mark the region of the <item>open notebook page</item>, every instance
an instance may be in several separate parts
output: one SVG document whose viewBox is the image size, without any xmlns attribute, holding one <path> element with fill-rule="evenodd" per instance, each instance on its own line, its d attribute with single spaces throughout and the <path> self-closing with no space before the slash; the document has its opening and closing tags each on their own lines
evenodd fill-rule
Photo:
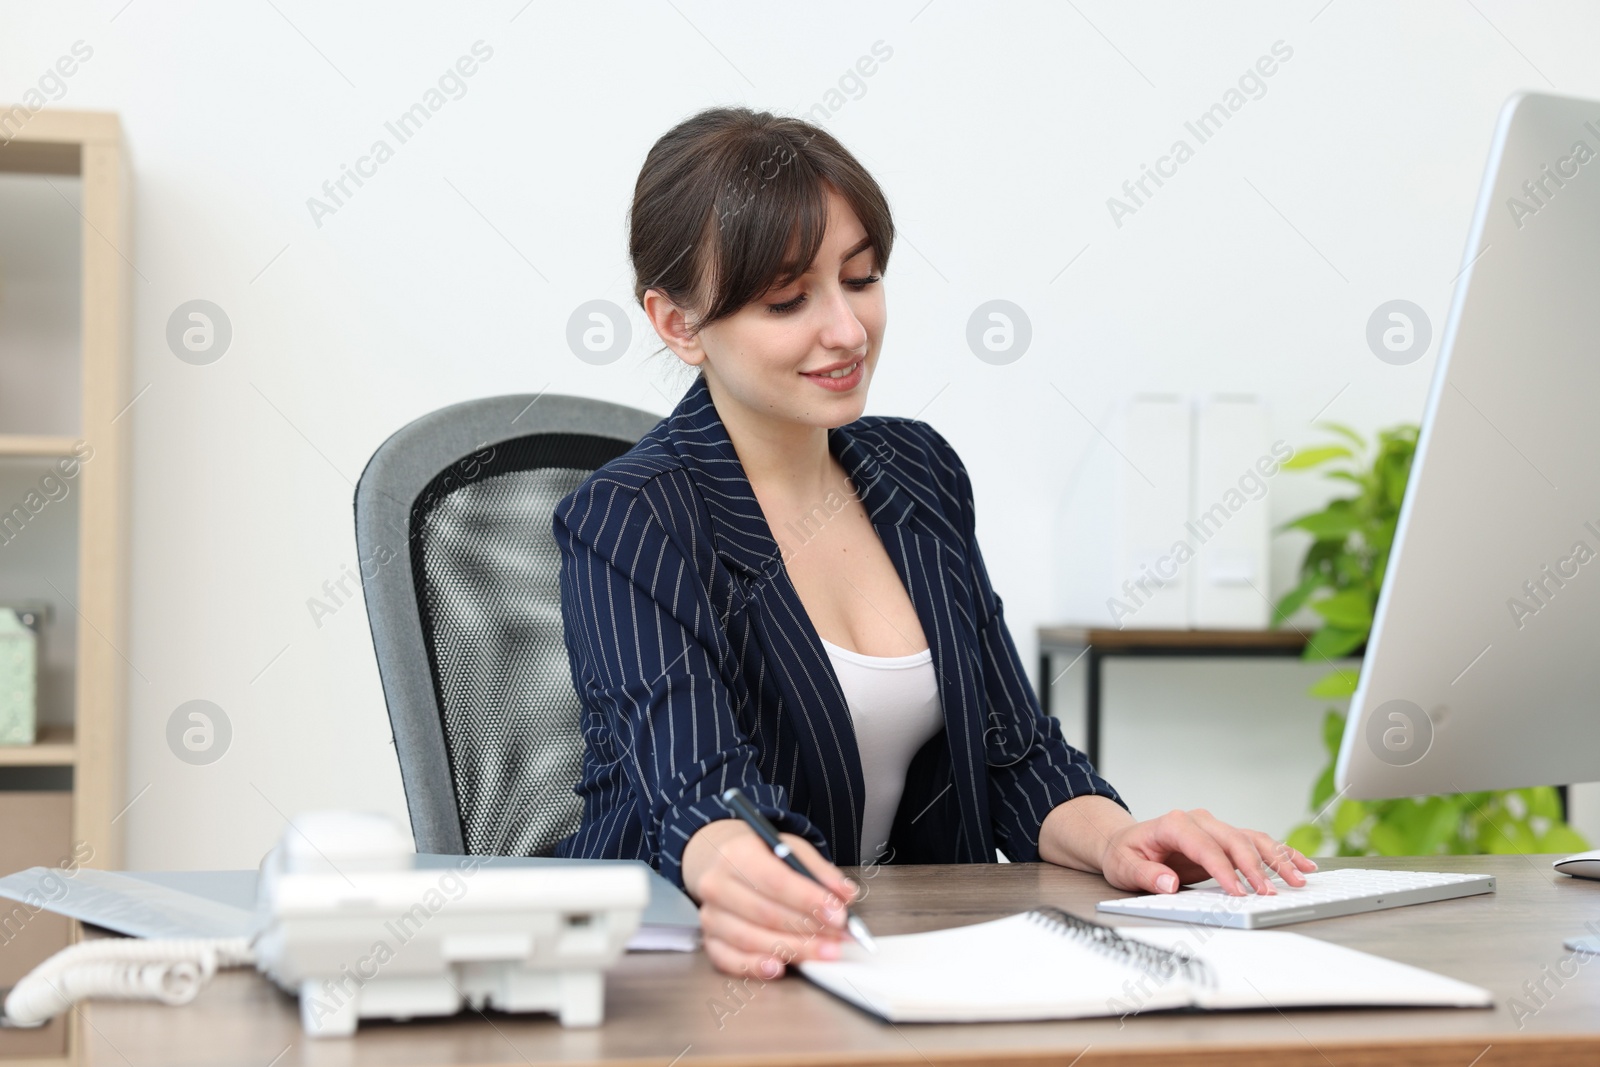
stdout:
<svg viewBox="0 0 1600 1067">
<path fill-rule="evenodd" d="M 1024 913 L 993 921 L 927 933 L 875 938 L 879 951 L 875 956 L 847 940 L 839 961 L 805 961 L 797 966 L 809 980 L 874 1014 L 892 1021 L 990 1021 L 1101 1016 L 1126 1012 L 1112 1001 L 1128 997 L 1125 985 L 1144 977 L 1144 971 L 1088 948 L 1052 926 L 1033 921 Z M 1180 978 L 1157 988 L 1150 986 L 1151 997 L 1143 1001 L 1145 1009 L 1188 1005 L 1191 999 Z"/>
<path fill-rule="evenodd" d="M 1184 950 L 1206 961 L 1212 984 L 1191 983 L 1179 972 L 1162 979 L 1098 950 L 1061 929 L 1020 914 L 1004 919 L 929 933 L 878 938 L 879 954 L 872 955 L 847 941 L 840 961 L 805 961 L 798 966 L 809 980 L 878 1016 L 897 1022 L 989 1021 L 1113 1016 L 1193 1005 L 1208 1008 L 1272 1008 L 1357 1005 L 1490 1006 L 1490 991 L 1426 971 L 1290 932 L 1224 930 L 1191 926 L 1115 928 L 1119 934 L 1158 946 Z"/>
<path fill-rule="evenodd" d="M 1194 987 L 1194 1004 L 1208 1008 L 1268 1009 L 1294 1007 L 1388 1005 L 1419 1006 L 1491 1006 L 1493 998 L 1491 991 L 1419 968 L 1307 936 L 1284 931 L 1251 931 L 1182 925 L 1170 927 L 1118 927 L 1119 933 L 1167 948 L 1184 947 L 1208 962 L 1215 985 Z"/>
</svg>

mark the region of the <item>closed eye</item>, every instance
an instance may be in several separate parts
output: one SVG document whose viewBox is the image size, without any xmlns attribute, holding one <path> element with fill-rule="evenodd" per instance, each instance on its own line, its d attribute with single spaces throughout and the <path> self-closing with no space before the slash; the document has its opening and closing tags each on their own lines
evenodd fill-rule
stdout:
<svg viewBox="0 0 1600 1067">
<path fill-rule="evenodd" d="M 799 308 L 805 300 L 806 294 L 802 293 L 790 300 L 779 304 L 767 304 L 767 309 L 770 313 L 781 315 L 790 313 Z M 881 281 L 881 275 L 871 275 L 862 278 L 846 279 L 844 284 L 851 287 L 855 292 L 862 292 L 869 286 Z"/>
</svg>

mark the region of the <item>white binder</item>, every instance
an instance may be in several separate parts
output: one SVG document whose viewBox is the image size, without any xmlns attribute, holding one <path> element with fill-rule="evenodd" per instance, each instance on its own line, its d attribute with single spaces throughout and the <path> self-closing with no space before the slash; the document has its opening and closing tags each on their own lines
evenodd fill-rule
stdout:
<svg viewBox="0 0 1600 1067">
<path fill-rule="evenodd" d="M 1132 396 L 1125 407 L 1117 494 L 1115 570 L 1106 602 L 1107 622 L 1119 628 L 1265 629 L 1270 623 L 1270 508 L 1267 496 L 1271 477 L 1277 473 L 1288 450 L 1272 446 L 1267 408 L 1255 395 L 1216 394 L 1195 398 L 1185 394 L 1143 394 Z"/>
<path fill-rule="evenodd" d="M 1173 545 L 1184 537 L 1191 506 L 1191 471 L 1192 403 L 1186 395 L 1146 394 L 1131 397 L 1124 411 L 1122 472 L 1118 482 L 1118 531 L 1113 586 L 1107 602 L 1109 623 L 1120 628 L 1186 628 L 1189 624 L 1189 568 L 1172 560 Z"/>
<path fill-rule="evenodd" d="M 1275 473 L 1281 462 L 1271 452 L 1269 419 L 1264 404 L 1254 395 L 1216 394 L 1200 400 L 1195 426 L 1193 513 L 1189 527 L 1198 552 L 1190 565 L 1190 626 L 1209 629 L 1260 629 L 1268 627 L 1271 618 L 1269 472 Z"/>
</svg>

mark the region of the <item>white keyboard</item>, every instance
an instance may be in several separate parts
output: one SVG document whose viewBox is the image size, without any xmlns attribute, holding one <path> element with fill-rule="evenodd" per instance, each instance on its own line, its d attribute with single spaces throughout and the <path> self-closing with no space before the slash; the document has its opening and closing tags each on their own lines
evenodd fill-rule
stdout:
<svg viewBox="0 0 1600 1067">
<path fill-rule="evenodd" d="M 1277 895 L 1259 895 L 1251 891 L 1243 896 L 1230 896 L 1212 880 L 1173 894 L 1158 894 L 1098 902 L 1097 910 L 1141 917 L 1241 929 L 1255 929 L 1493 892 L 1496 884 L 1492 875 L 1351 869 L 1333 869 L 1307 873 L 1305 887 L 1290 886 L 1274 873 L 1270 878 Z M 1240 882 L 1249 890 L 1249 884 L 1241 877 Z"/>
</svg>

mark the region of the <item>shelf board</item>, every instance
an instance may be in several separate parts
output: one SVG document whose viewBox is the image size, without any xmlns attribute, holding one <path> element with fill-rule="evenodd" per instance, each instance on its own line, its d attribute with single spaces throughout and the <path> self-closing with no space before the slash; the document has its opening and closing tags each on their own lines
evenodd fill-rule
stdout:
<svg viewBox="0 0 1600 1067">
<path fill-rule="evenodd" d="M 19 457 L 39 457 L 72 456 L 79 438 L 69 436 L 47 435 L 8 435 L 0 434 L 0 458 Z"/>
<path fill-rule="evenodd" d="M 38 732 L 38 740 L 34 745 L 0 746 L 0 767 L 33 766 L 74 766 L 76 759 L 76 747 L 73 727 L 42 727 Z"/>
<path fill-rule="evenodd" d="M 0 147 L 0 173 L 82 175 L 84 168 L 85 150 L 105 146 L 120 147 L 120 120 L 116 114 L 47 108 L 35 111 L 0 102 L 0 114 L 12 116 L 20 110 L 26 117 L 20 125 L 13 123 L 4 131 L 8 135 Z"/>
<path fill-rule="evenodd" d="M 0 173 L 72 175 L 81 175 L 82 146 L 76 143 L 28 142 L 12 140 L 0 147 Z M 4 107 L 0 104 L 0 113 L 4 113 Z"/>
<path fill-rule="evenodd" d="M 60 1056 L 52 1058 L 24 1059 L 14 1059 L 8 1056 L 0 1055 L 0 1063 L 8 1067 L 73 1067 L 74 1060 L 68 1056 Z M 0 1047 L 0 1054 L 5 1050 Z"/>
</svg>

